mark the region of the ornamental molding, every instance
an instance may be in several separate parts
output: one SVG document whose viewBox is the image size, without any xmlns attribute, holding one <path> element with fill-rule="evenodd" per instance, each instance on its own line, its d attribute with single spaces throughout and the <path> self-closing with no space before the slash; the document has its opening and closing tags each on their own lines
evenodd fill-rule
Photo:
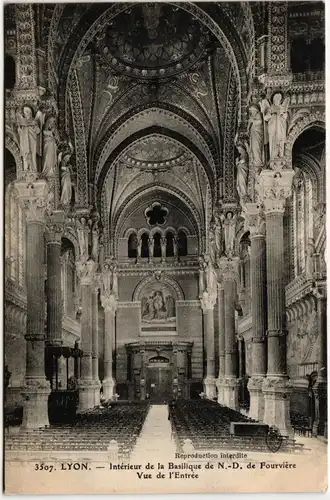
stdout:
<svg viewBox="0 0 330 500">
<path fill-rule="evenodd" d="M 27 219 L 27 222 L 40 222 L 44 223 L 46 214 L 49 208 L 49 188 L 47 182 L 44 180 L 37 180 L 33 182 L 15 181 L 14 187 L 25 211 Z"/>
<path fill-rule="evenodd" d="M 118 309 L 125 308 L 138 308 L 140 311 L 141 307 L 141 302 L 139 301 L 134 301 L 136 302 L 131 301 L 127 301 L 125 302 L 118 302 L 117 305 Z"/>
<path fill-rule="evenodd" d="M 95 280 L 95 275 L 98 265 L 97 263 L 92 260 L 89 260 L 85 261 L 77 261 L 76 264 L 77 273 L 78 277 L 80 280 L 81 285 L 93 285 L 93 284 Z"/>
<path fill-rule="evenodd" d="M 243 215 L 245 221 L 244 226 L 244 230 L 250 232 L 250 238 L 257 236 L 265 236 L 265 218 L 262 210 L 260 206 L 256 203 L 248 203 L 244 205 L 243 210 L 242 217 Z"/>
<path fill-rule="evenodd" d="M 177 300 L 176 302 L 176 306 L 179 307 L 189 307 L 200 308 L 200 300 L 186 300 L 180 301 L 182 300 Z"/>
<path fill-rule="evenodd" d="M 239 281 L 239 258 L 237 258 L 229 259 L 221 257 L 219 261 L 219 274 L 220 280 L 224 283 L 230 281 L 235 281 L 238 285 Z"/>
<path fill-rule="evenodd" d="M 292 192 L 292 181 L 295 174 L 294 170 L 290 169 L 276 172 L 272 170 L 263 170 L 260 174 L 257 188 L 260 200 L 263 204 L 265 215 L 273 213 L 284 213 L 287 198 L 291 196 Z"/>
<path fill-rule="evenodd" d="M 13 138 L 6 134 L 5 137 L 5 148 L 7 148 L 13 156 L 15 160 L 16 166 L 16 171 L 19 172 L 23 171 L 23 165 L 22 158 L 20 152 L 20 150 L 18 145 L 14 140 Z"/>
</svg>

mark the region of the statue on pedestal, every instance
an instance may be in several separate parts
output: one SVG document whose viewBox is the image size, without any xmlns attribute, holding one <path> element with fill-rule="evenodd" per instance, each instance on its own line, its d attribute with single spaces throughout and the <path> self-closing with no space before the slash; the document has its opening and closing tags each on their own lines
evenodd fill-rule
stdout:
<svg viewBox="0 0 330 500">
<path fill-rule="evenodd" d="M 28 105 L 24 105 L 21 112 L 17 111 L 17 128 L 19 139 L 20 152 L 23 160 L 23 171 L 33 172 L 37 173 L 37 153 L 40 152 L 40 147 L 39 140 L 40 142 L 41 120 L 42 113 L 38 112 L 34 118 L 33 114 L 34 114 L 32 107 Z"/>
<path fill-rule="evenodd" d="M 58 151 L 56 137 L 56 127 L 55 118 L 51 115 L 46 121 L 43 130 L 43 155 L 42 174 L 46 177 L 51 177 L 55 176 L 58 164 Z"/>
<path fill-rule="evenodd" d="M 274 94 L 272 100 L 272 104 L 265 114 L 264 118 L 268 125 L 270 160 L 284 156 L 284 148 L 287 135 L 288 121 L 288 114 L 289 98 L 283 99 L 283 95 L 281 91 Z"/>
</svg>

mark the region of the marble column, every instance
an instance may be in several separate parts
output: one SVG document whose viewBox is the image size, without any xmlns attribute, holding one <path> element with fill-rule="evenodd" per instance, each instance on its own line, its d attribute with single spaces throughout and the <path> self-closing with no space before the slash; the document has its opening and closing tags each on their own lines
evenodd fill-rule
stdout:
<svg viewBox="0 0 330 500">
<path fill-rule="evenodd" d="M 113 377 L 113 353 L 115 334 L 115 318 L 117 306 L 117 297 L 112 293 L 101 295 L 101 302 L 104 309 L 105 317 L 104 340 L 104 378 L 102 383 L 103 389 L 103 396 L 105 400 L 112 399 L 115 391 L 115 381 Z"/>
<path fill-rule="evenodd" d="M 313 388 L 315 399 L 315 420 L 313 426 L 313 436 L 321 435 L 327 438 L 327 303 L 326 282 L 317 286 L 314 291 L 314 294 L 316 298 L 316 303 L 318 323 L 319 340 L 318 351 L 318 376 Z"/>
<path fill-rule="evenodd" d="M 80 280 L 81 306 L 81 348 L 83 352 L 81 360 L 81 374 L 79 384 L 79 404 L 78 409 L 81 411 L 94 407 L 94 402 L 95 384 L 93 379 L 92 356 L 92 296 L 97 263 L 91 260 L 77 262 L 77 273 Z"/>
<path fill-rule="evenodd" d="M 53 346 L 62 345 L 62 317 L 63 313 L 62 298 L 61 275 L 61 240 L 63 232 L 63 225 L 60 221 L 61 213 L 56 221 L 56 217 L 48 221 L 47 226 L 46 238 L 47 244 L 47 321 L 47 336 L 46 343 Z"/>
<path fill-rule="evenodd" d="M 235 316 L 237 296 L 237 282 L 239 278 L 238 269 L 238 258 L 229 259 L 223 258 L 220 261 L 220 266 L 223 284 L 224 294 L 224 315 L 225 337 L 225 371 L 224 378 L 222 382 L 223 398 L 223 404 L 234 409 L 238 410 L 238 400 L 239 382 L 237 376 L 237 350 L 235 324 Z"/>
<path fill-rule="evenodd" d="M 99 378 L 99 347 L 98 345 L 99 339 L 98 304 L 99 281 L 96 279 L 93 285 L 92 292 L 92 371 L 95 388 L 94 401 L 94 405 L 97 406 L 100 404 L 100 388 L 101 386 Z"/>
<path fill-rule="evenodd" d="M 224 292 L 223 283 L 218 283 L 218 309 L 219 347 L 219 373 L 217 381 L 218 397 L 218 403 L 223 405 L 223 387 L 222 383 L 224 379 L 225 375 L 225 328 L 224 305 Z"/>
<path fill-rule="evenodd" d="M 262 387 L 266 373 L 266 347 L 265 338 L 267 321 L 266 262 L 265 222 L 257 204 L 253 203 L 246 204 L 245 212 L 247 225 L 250 232 L 251 250 L 250 264 L 251 276 L 251 304 L 252 322 L 251 355 L 252 361 L 251 376 L 248 383 L 248 388 L 250 395 L 250 404 L 249 417 L 262 422 L 264 416 L 264 395 L 262 391 Z"/>
<path fill-rule="evenodd" d="M 291 196 L 291 186 L 294 173 L 292 170 L 280 170 L 283 166 L 283 161 L 275 160 L 272 165 L 273 170 L 265 170 L 260 173 L 260 185 L 266 220 L 266 247 L 267 269 L 267 309 L 268 319 L 267 342 L 268 358 L 267 375 L 263 383 L 263 390 L 265 402 L 264 422 L 272 426 L 276 426 L 284 436 L 292 433 L 290 418 L 290 386 L 286 368 L 286 345 L 287 339 L 285 301 L 285 274 L 284 251 L 283 218 L 287 197 Z"/>
<path fill-rule="evenodd" d="M 28 429 L 39 428 L 49 424 L 48 415 L 48 397 L 50 393 L 50 385 L 45 376 L 45 290 L 44 257 L 45 212 L 48 193 L 48 187 L 45 180 L 37 180 L 32 183 L 20 182 L 15 183 L 19 198 L 25 210 L 26 216 L 26 280 L 27 302 L 26 347 L 26 373 L 22 392 L 23 400 L 23 416 L 22 427 Z"/>
<path fill-rule="evenodd" d="M 212 293 L 204 292 L 201 299 L 201 306 L 203 313 L 204 342 L 206 354 L 206 375 L 204 381 L 204 391 L 207 398 L 212 399 L 216 397 L 215 359 L 214 330 L 214 307 L 216 299 L 216 295 Z"/>
</svg>

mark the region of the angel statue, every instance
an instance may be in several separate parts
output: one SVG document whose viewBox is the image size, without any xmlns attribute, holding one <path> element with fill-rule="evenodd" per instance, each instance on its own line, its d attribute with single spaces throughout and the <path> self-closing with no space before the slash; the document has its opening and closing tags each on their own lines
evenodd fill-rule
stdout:
<svg viewBox="0 0 330 500">
<path fill-rule="evenodd" d="M 248 155 L 245 147 L 242 142 L 238 141 L 236 145 L 240 155 L 236 160 L 236 186 L 241 205 L 244 200 L 247 194 L 247 185 L 249 169 L 248 168 Z"/>
<path fill-rule="evenodd" d="M 55 175 L 58 164 L 58 152 L 56 134 L 57 130 L 56 129 L 55 117 L 51 116 L 46 120 L 43 130 L 43 158 L 42 173 L 47 177 L 51 177 Z"/>
<path fill-rule="evenodd" d="M 228 211 L 224 217 L 223 224 L 224 229 L 225 251 L 227 258 L 232 258 L 234 251 L 234 245 L 236 226 L 236 216 L 232 211 Z"/>
<path fill-rule="evenodd" d="M 270 153 L 270 160 L 284 156 L 284 148 L 287 135 L 288 123 L 288 115 L 289 97 L 285 98 L 282 103 L 283 96 L 282 92 L 277 92 L 273 95 L 272 104 L 264 116 L 265 121 L 268 123 L 269 147 Z"/>
<path fill-rule="evenodd" d="M 72 154 L 73 149 L 71 143 L 69 143 L 71 151 L 63 153 L 64 154 L 60 153 L 59 157 L 59 161 L 61 166 L 61 204 L 64 206 L 69 206 L 71 202 L 72 197 L 72 193 L 74 185 L 72 179 L 72 168 L 69 162 Z"/>
<path fill-rule="evenodd" d="M 22 112 L 18 111 L 17 114 L 17 130 L 19 138 L 19 143 L 20 151 L 23 161 L 23 171 L 37 172 L 37 154 L 39 152 L 39 139 L 42 123 L 42 117 L 43 115 L 39 110 L 34 118 L 32 106 L 24 105 L 22 108 Z"/>
<path fill-rule="evenodd" d="M 78 244 L 79 242 L 80 258 L 82 260 L 87 260 L 88 258 L 88 240 L 89 230 L 87 221 L 84 217 L 80 221 L 76 221 L 78 226 L 77 228 Z"/>
<path fill-rule="evenodd" d="M 92 228 L 92 242 L 91 259 L 92 259 L 96 262 L 98 262 L 99 252 L 99 238 L 98 223 L 99 222 L 95 221 Z"/>
<path fill-rule="evenodd" d="M 249 112 L 248 133 L 250 138 L 249 149 L 250 159 L 252 166 L 258 167 L 262 167 L 264 164 L 264 126 L 263 117 L 261 111 L 259 107 L 256 103 L 252 103 L 249 107 Z"/>
</svg>

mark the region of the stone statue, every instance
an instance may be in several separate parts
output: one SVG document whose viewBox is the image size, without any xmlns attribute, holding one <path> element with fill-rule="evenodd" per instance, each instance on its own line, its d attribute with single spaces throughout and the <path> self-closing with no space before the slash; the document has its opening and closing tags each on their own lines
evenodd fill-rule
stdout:
<svg viewBox="0 0 330 500">
<path fill-rule="evenodd" d="M 206 287 L 205 282 L 205 276 L 207 265 L 203 257 L 199 257 L 199 291 L 200 297 L 204 291 Z"/>
<path fill-rule="evenodd" d="M 102 271 L 101 280 L 101 295 L 102 295 L 106 296 L 111 294 L 112 288 L 112 269 L 109 263 L 106 262 L 103 267 Z"/>
<path fill-rule="evenodd" d="M 112 292 L 117 298 L 118 296 L 118 280 L 117 267 L 115 263 L 113 263 L 111 267 L 112 273 Z"/>
<path fill-rule="evenodd" d="M 314 255 L 316 250 L 315 249 L 315 242 L 313 238 L 309 238 L 306 251 L 305 270 L 308 277 L 313 277 L 314 271 L 315 271 L 314 266 Z"/>
<path fill-rule="evenodd" d="M 40 123 L 40 112 L 37 113 L 35 118 L 33 115 L 33 109 L 27 105 L 23 105 L 22 112 L 17 112 L 17 128 L 19 139 L 20 152 L 23 160 L 23 171 L 37 172 L 37 156 L 39 136 L 41 128 Z"/>
<path fill-rule="evenodd" d="M 223 237 L 222 224 L 220 216 L 221 215 L 215 214 L 214 218 L 215 220 L 214 229 L 215 245 L 217 257 L 221 258 L 223 251 Z"/>
<path fill-rule="evenodd" d="M 167 241 L 166 237 L 162 237 L 161 240 L 161 254 L 162 258 L 165 258 L 166 256 L 166 249 Z"/>
<path fill-rule="evenodd" d="M 71 202 L 72 196 L 73 187 L 72 174 L 72 168 L 69 162 L 71 157 L 71 153 L 65 153 L 61 159 L 60 157 L 61 165 L 61 204 L 64 206 L 69 206 Z"/>
<path fill-rule="evenodd" d="M 216 293 L 217 289 L 217 277 L 210 258 L 207 263 L 206 270 L 206 290 L 209 294 L 213 294 Z"/>
<path fill-rule="evenodd" d="M 244 146 L 242 142 L 238 142 L 236 146 L 239 152 L 240 156 L 236 160 L 236 186 L 239 198 L 241 203 L 243 202 L 247 195 L 247 186 L 248 174 L 249 170 L 248 169 L 248 155 Z"/>
<path fill-rule="evenodd" d="M 248 132 L 250 140 L 249 149 L 250 159 L 252 166 L 258 167 L 262 167 L 264 164 L 264 125 L 263 118 L 262 114 L 258 105 L 253 103 L 249 108 L 249 114 L 250 114 L 248 126 Z"/>
<path fill-rule="evenodd" d="M 228 211 L 225 216 L 223 221 L 224 233 L 225 247 L 225 251 L 227 258 L 232 258 L 234 251 L 234 245 L 236 226 L 236 218 L 235 214 L 231 211 Z"/>
<path fill-rule="evenodd" d="M 95 222 L 92 229 L 92 245 L 91 258 L 96 262 L 98 262 L 99 252 L 99 234 L 97 222 Z"/>
<path fill-rule="evenodd" d="M 51 116 L 46 121 L 43 130 L 43 160 L 42 173 L 47 177 L 51 177 L 55 175 L 58 164 L 58 151 L 56 139 L 56 129 L 55 118 Z"/>
<path fill-rule="evenodd" d="M 284 148 L 287 134 L 288 120 L 288 112 L 289 98 L 284 99 L 283 104 L 282 102 L 283 96 L 281 92 L 278 92 L 273 95 L 272 104 L 265 115 L 264 118 L 268 125 L 269 144 L 270 160 L 284 156 Z"/>
<path fill-rule="evenodd" d="M 84 218 L 82 218 L 77 228 L 78 241 L 79 245 L 80 253 L 80 258 L 81 260 L 88 259 L 88 241 L 89 229 L 87 224 L 87 220 Z"/>
</svg>

